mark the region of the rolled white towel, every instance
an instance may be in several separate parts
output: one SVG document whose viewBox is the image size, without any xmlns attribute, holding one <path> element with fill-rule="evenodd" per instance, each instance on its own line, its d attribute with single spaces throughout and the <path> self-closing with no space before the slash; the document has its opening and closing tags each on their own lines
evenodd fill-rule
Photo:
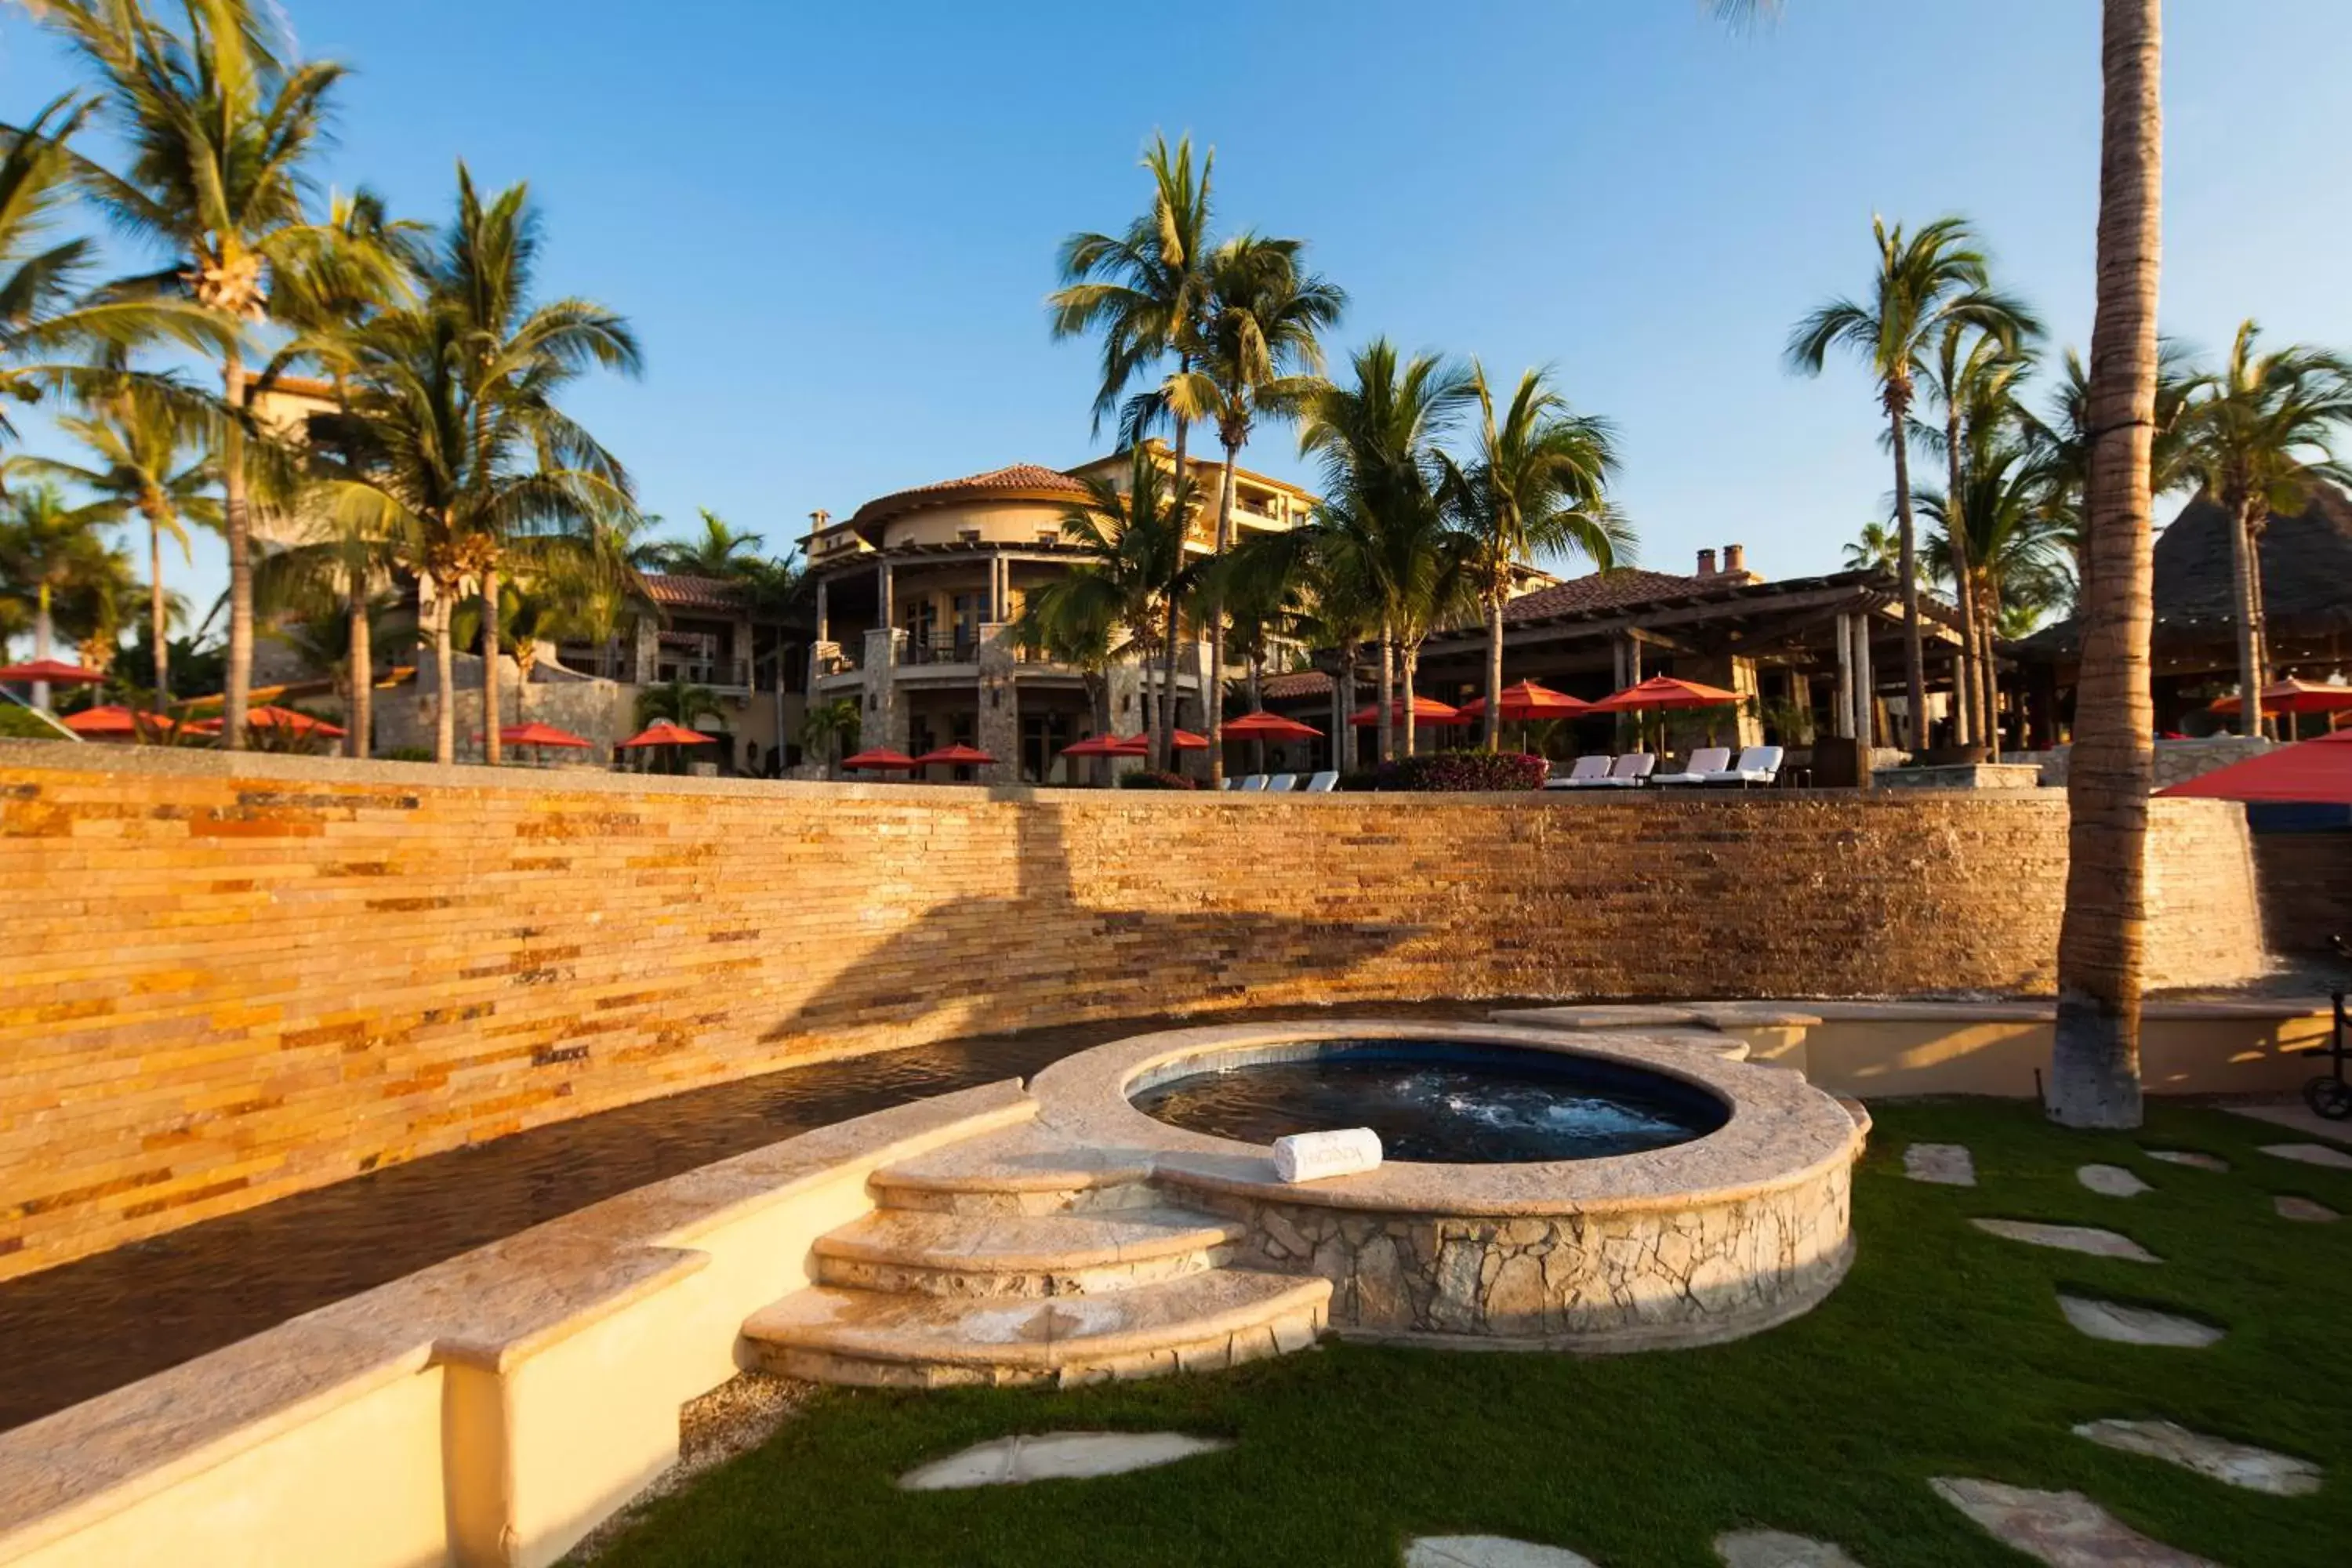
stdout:
<svg viewBox="0 0 2352 1568">
<path fill-rule="evenodd" d="M 1285 1183 L 1294 1184 L 1375 1170 L 1381 1164 L 1382 1148 L 1377 1134 L 1369 1127 L 1305 1133 L 1279 1138 L 1274 1144 L 1274 1162 L 1278 1178 Z"/>
</svg>

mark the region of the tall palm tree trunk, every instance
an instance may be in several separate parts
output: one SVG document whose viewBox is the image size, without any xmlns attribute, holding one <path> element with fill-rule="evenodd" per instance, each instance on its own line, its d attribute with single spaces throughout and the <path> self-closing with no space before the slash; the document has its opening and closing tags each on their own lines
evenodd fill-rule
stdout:
<svg viewBox="0 0 2352 1568">
<path fill-rule="evenodd" d="M 1393 759 L 1396 710 L 1396 679 L 1395 646 L 1391 620 L 1383 616 L 1381 637 L 1380 689 L 1376 731 L 1377 754 L 1376 762 L 1384 763 Z"/>
<path fill-rule="evenodd" d="M 1332 731 L 1335 766 L 1345 772 L 1357 770 L 1360 763 L 1355 727 L 1349 721 L 1356 708 L 1355 647 L 1351 643 L 1343 647 L 1340 653 L 1341 666 L 1335 686 L 1336 700 Z"/>
<path fill-rule="evenodd" d="M 1917 588 L 1916 521 L 1910 489 L 1906 418 L 1909 402 L 1908 389 L 1891 385 L 1885 399 L 1893 429 L 1895 479 L 1899 530 L 1899 568 L 1904 625 L 1909 748 L 1917 750 L 1926 741 L 1923 647 Z"/>
<path fill-rule="evenodd" d="M 45 578 L 38 586 L 34 624 L 34 658 L 37 663 L 47 661 L 51 657 L 53 643 L 52 584 Z M 46 680 L 33 683 L 31 692 L 33 706 L 46 712 L 51 709 L 50 686 Z"/>
<path fill-rule="evenodd" d="M 155 710 L 160 712 L 169 710 L 169 654 L 167 639 L 167 614 L 161 551 L 163 530 L 161 511 L 152 507 L 148 509 L 151 569 L 150 574 L 149 607 Z"/>
<path fill-rule="evenodd" d="M 1415 708 L 1415 688 L 1419 641 L 1406 642 L 1401 651 L 1402 674 L 1398 697 L 1401 706 L 1401 756 L 1408 758 L 1415 754 L 1417 728 Z"/>
<path fill-rule="evenodd" d="M 2049 1115 L 2063 1126 L 2131 1128 L 2140 1124 L 2139 1037 L 2146 921 L 2146 840 L 2153 769 L 2153 721 L 2149 658 L 2152 610 L 2150 459 L 2157 372 L 2157 322 L 2161 239 L 2160 0 L 2105 0 L 2103 35 L 2104 101 L 2096 310 L 2090 366 L 2088 422 L 2094 432 L 2084 547 L 2082 661 L 2068 790 L 2070 827 L 2067 893 L 2057 956 L 2057 1003 Z"/>
<path fill-rule="evenodd" d="M 2266 617 L 2261 545 L 2269 520 L 2268 507 L 2258 499 L 2252 508 L 2247 524 L 2246 564 L 2249 597 L 2245 616 L 2251 626 L 2254 677 L 2258 690 L 2266 689 L 2275 678 L 2268 652 Z M 2256 732 L 2276 739 L 2283 730 L 2278 716 L 2270 714 L 2257 704 Z"/>
<path fill-rule="evenodd" d="M 1155 731 L 1152 752 L 1152 766 L 1161 771 L 1173 772 L 1175 757 L 1173 733 L 1177 727 L 1179 642 L 1181 630 L 1180 607 L 1171 590 L 1166 612 L 1164 654 L 1162 663 L 1162 696 L 1159 726 Z"/>
<path fill-rule="evenodd" d="M 436 607 L 434 636 L 438 683 L 436 707 L 435 753 L 436 764 L 446 767 L 455 765 L 454 679 L 451 614 L 456 590 L 455 584 L 445 585 Z"/>
<path fill-rule="evenodd" d="M 1162 771 L 1174 772 L 1173 731 L 1177 726 L 1176 697 L 1179 622 L 1179 586 L 1185 566 L 1185 545 L 1189 536 L 1189 516 L 1181 505 L 1176 508 L 1176 539 L 1167 592 L 1167 640 L 1164 655 L 1165 696 L 1160 720 L 1152 739 L 1152 766 Z M 1174 417 L 1173 459 L 1174 489 L 1180 492 L 1188 476 L 1189 419 L 1180 416 Z M 1193 365 L 1191 355 L 1180 356 L 1180 372 L 1189 374 Z"/>
<path fill-rule="evenodd" d="M 1212 743 L 1209 755 L 1211 788 L 1222 790 L 1224 775 L 1223 738 L 1223 690 L 1222 677 L 1225 623 L 1221 599 L 1213 593 L 1206 605 L 1207 632 L 1212 673 L 1204 700 L 1204 731 Z M 1223 442 L 1223 464 L 1214 548 L 1215 556 L 1221 560 L 1232 546 L 1234 483 L 1240 442 Z M 1253 660 L 1252 679 L 1254 710 L 1255 706 L 1255 671 Z M 1262 763 L 1263 742 L 1256 752 Z"/>
<path fill-rule="evenodd" d="M 351 695 L 347 715 L 349 755 L 358 760 L 369 757 L 372 746 L 373 660 L 372 639 L 363 585 L 352 597 L 349 607 L 349 664 L 351 671 Z"/>
<path fill-rule="evenodd" d="M 1998 587 L 1989 581 L 1979 584 L 1977 599 L 1980 609 L 1979 627 L 1984 654 L 1981 668 L 1980 691 L 1983 704 L 1984 726 L 1979 734 L 1989 747 L 1989 761 L 1999 763 L 2001 747 L 1999 677 L 1993 648 L 1993 629 L 1999 623 L 2002 606 Z"/>
<path fill-rule="evenodd" d="M 1483 716 L 1483 746 L 1489 752 L 1498 752 L 1500 747 L 1500 697 L 1503 675 L 1503 621 L 1504 601 L 1500 595 L 1491 592 L 1487 595 L 1486 614 L 1486 705 Z"/>
<path fill-rule="evenodd" d="M 2247 737 L 2263 733 L 2260 695 L 2262 688 L 2253 607 L 2252 524 L 2252 503 L 2250 496 L 2240 495 L 2230 498 L 2232 586 L 2237 609 L 2237 636 L 2241 686 L 2240 731 Z"/>
<path fill-rule="evenodd" d="M 230 416 L 226 424 L 221 454 L 225 537 L 229 571 L 227 650 L 221 742 L 228 750 L 243 750 L 247 744 L 247 720 L 254 647 L 252 564 L 250 550 L 249 485 L 245 465 L 245 437 L 242 423 L 247 394 L 241 355 L 233 348 L 224 355 L 224 384 Z"/>
<path fill-rule="evenodd" d="M 1964 475 L 1961 453 L 1962 433 L 1956 393 L 1947 387 L 1947 532 L 1951 551 L 1956 603 L 1960 621 L 1961 647 L 1955 741 L 1968 745 L 1979 737 L 1978 617 L 1976 614 L 1969 547 L 1962 506 Z"/>
<path fill-rule="evenodd" d="M 480 584 L 483 610 L 481 640 L 484 744 L 484 757 L 487 764 L 494 768 L 502 764 L 502 743 L 500 738 L 500 643 L 498 623 L 501 573 L 494 563 L 483 570 Z"/>
</svg>

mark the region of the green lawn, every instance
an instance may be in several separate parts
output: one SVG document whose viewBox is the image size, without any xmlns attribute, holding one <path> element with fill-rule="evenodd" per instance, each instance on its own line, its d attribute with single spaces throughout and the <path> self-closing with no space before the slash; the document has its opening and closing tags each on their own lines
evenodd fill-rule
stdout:
<svg viewBox="0 0 2352 1568">
<path fill-rule="evenodd" d="M 2236 1568 L 2346 1563 L 2352 1525 L 2352 1224 L 2293 1224 L 2272 1213 L 2272 1193 L 2301 1193 L 2352 1215 L 2352 1174 L 2293 1164 L 2255 1152 L 2293 1134 L 2216 1111 L 2158 1106 L 2136 1137 L 2056 1133 L 2026 1105 L 1954 1102 L 1884 1106 L 1854 1191 L 1860 1257 L 1829 1302 L 1798 1323 L 1720 1349 L 1599 1359 L 1389 1351 L 1338 1345 L 1227 1373 L 1071 1392 L 828 1393 L 769 1442 L 655 1507 L 599 1561 L 609 1568 L 655 1564 L 1339 1564 L 1393 1565 L 1405 1539 L 1423 1533 L 1493 1532 L 1572 1547 L 1608 1568 L 1714 1564 L 1710 1538 L 1740 1525 L 1780 1528 L 1841 1542 L 1866 1568 L 2021 1563 L 1929 1491 L 1927 1479 L 1948 1473 L 2087 1493 L 2142 1531 Z M 983 1438 L 1054 1428 L 1175 1428 L 1238 1438 L 1234 1449 L 1123 1477 L 919 1495 L 893 1489 L 896 1474 Z M 2156 1418 L 2315 1459 L 2329 1469 L 2325 1490 L 2302 1500 L 2259 1496 L 2071 1436 L 2071 1425 L 2098 1416 Z M 2202 1352 L 2094 1342 L 2062 1321 L 2058 1287 L 2203 1316 L 2231 1332 Z M 2158 1266 L 2080 1257 L 1996 1239 L 1965 1224 L 1969 1215 L 2096 1224 L 2125 1232 L 2167 1260 Z M 1976 1153 L 1979 1188 L 1917 1185 L 1900 1176 L 1900 1150 L 1912 1141 L 1963 1142 Z M 2130 1165 L 2158 1190 L 2126 1201 L 2081 1189 L 2072 1172 L 2089 1160 Z M 2137 1146 L 2200 1148 L 2232 1162 L 2226 1176 L 2137 1158 Z"/>
</svg>

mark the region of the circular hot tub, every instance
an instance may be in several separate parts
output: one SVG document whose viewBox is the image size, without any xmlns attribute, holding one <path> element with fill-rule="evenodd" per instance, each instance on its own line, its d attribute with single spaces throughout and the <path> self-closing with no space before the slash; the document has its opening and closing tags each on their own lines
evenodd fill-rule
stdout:
<svg viewBox="0 0 2352 1568">
<path fill-rule="evenodd" d="M 1146 1075 L 1129 1087 L 1131 1102 L 1156 1119 L 1195 1132 L 1263 1145 L 1283 1136 L 1333 1128 L 1369 1127 L 1379 1136 L 1387 1159 L 1410 1162 L 1503 1163 L 1591 1159 L 1642 1152 L 1693 1141 L 1720 1129 L 1731 1108 L 1716 1095 L 1677 1078 L 1597 1058 L 1457 1039 L 1409 1037 L 1316 1040 L 1254 1051 L 1240 1064 L 1220 1058 Z"/>
<path fill-rule="evenodd" d="M 1161 1198 L 1242 1221 L 1238 1265 L 1331 1279 L 1330 1323 L 1352 1336 L 1436 1343 L 1477 1342 L 1603 1352 L 1714 1342 L 1757 1331 L 1807 1311 L 1834 1288 L 1850 1262 L 1849 1181 L 1867 1121 L 1794 1072 L 1731 1059 L 1740 1049 L 1722 1036 L 1339 1020 L 1171 1031 L 1130 1038 L 1064 1058 L 1035 1077 L 1041 1131 L 1148 1165 Z M 1287 1132 L 1369 1125 L 1382 1134 L 1386 1160 L 1373 1172 L 1293 1185 L 1276 1178 L 1267 1144 Z"/>
</svg>

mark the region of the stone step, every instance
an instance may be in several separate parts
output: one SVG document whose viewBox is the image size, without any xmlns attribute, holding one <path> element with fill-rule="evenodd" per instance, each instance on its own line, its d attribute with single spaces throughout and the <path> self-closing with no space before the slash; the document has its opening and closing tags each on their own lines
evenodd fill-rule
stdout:
<svg viewBox="0 0 2352 1568">
<path fill-rule="evenodd" d="M 868 1183 L 883 1208 L 979 1215 L 1039 1215 L 1149 1207 L 1160 1203 L 1148 1161 L 1139 1152 L 1090 1149 L 1072 1144 L 1031 1123 L 938 1150 L 877 1170 Z"/>
<path fill-rule="evenodd" d="M 832 1384 L 924 1387 L 1052 1382 L 1066 1384 L 1216 1369 L 1310 1346 L 1323 1325 L 1331 1287 L 1325 1281 L 1221 1268 L 1108 1294 L 1019 1302 L 976 1301 L 814 1287 L 793 1293 L 754 1313 L 742 1328 L 763 1368 L 783 1375 Z"/>
<path fill-rule="evenodd" d="M 871 1290 L 962 1297 L 1039 1297 L 1100 1293 L 1208 1269 L 1228 1261 L 1244 1228 L 1241 1225 L 1172 1209 L 1149 1208 L 1027 1216 L 976 1215 L 901 1209 L 880 1210 L 821 1237 L 815 1244 L 820 1284 Z"/>
</svg>

